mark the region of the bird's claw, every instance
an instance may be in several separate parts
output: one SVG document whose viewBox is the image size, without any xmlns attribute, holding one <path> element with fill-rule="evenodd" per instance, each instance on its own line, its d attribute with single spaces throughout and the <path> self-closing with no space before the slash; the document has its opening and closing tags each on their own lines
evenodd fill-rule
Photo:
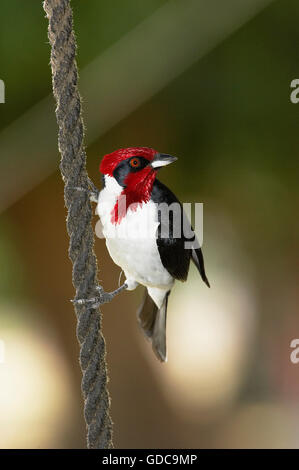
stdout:
<svg viewBox="0 0 299 470">
<path fill-rule="evenodd" d="M 88 188 L 78 187 L 71 187 L 71 189 L 87 193 L 89 198 L 91 202 L 98 202 L 99 191 L 91 180 L 88 177 L 88 182 L 89 186 Z"/>
<path fill-rule="evenodd" d="M 100 304 L 100 302 L 98 298 L 92 298 L 88 299 L 74 299 L 70 301 L 73 303 L 73 304 L 83 306 L 81 305 L 87 306 L 91 308 L 98 308 L 98 307 Z"/>
<path fill-rule="evenodd" d="M 113 293 L 105 292 L 102 286 L 97 286 L 96 289 L 96 291 L 98 294 L 97 298 L 99 298 L 100 303 L 106 303 L 110 302 L 113 298 L 114 297 Z"/>
<path fill-rule="evenodd" d="M 87 305 L 91 308 L 97 308 L 102 304 L 110 302 L 116 295 L 127 288 L 127 284 L 125 282 L 123 285 L 114 291 L 110 292 L 105 292 L 102 286 L 98 286 L 95 288 L 97 295 L 91 298 L 87 299 L 75 299 L 70 302 L 74 303 L 76 305 Z"/>
</svg>

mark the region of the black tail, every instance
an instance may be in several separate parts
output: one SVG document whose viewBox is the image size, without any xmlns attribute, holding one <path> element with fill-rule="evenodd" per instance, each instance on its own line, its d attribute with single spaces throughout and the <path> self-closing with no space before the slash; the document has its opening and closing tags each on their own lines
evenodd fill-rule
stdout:
<svg viewBox="0 0 299 470">
<path fill-rule="evenodd" d="M 210 285 L 205 272 L 204 261 L 204 260 L 201 248 L 196 248 L 198 249 L 192 248 L 191 256 L 193 261 L 197 268 L 200 274 L 203 281 L 209 288 L 210 286 Z"/>
<path fill-rule="evenodd" d="M 166 294 L 161 308 L 159 309 L 151 298 L 146 289 L 144 299 L 137 313 L 138 322 L 147 338 L 151 339 L 153 350 L 158 359 L 163 362 L 166 361 L 167 356 L 166 349 L 166 322 L 168 298 L 170 293 L 170 290 Z"/>
</svg>

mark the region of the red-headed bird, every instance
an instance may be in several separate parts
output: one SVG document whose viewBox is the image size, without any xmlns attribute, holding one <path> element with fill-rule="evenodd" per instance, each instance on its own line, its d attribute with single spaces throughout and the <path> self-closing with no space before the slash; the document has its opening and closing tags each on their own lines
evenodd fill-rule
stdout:
<svg viewBox="0 0 299 470">
<path fill-rule="evenodd" d="M 194 262 L 204 282 L 209 286 L 205 271 L 202 252 L 191 226 L 182 209 L 182 205 L 171 191 L 155 177 L 159 169 L 175 161 L 175 157 L 160 153 L 151 148 L 137 147 L 117 150 L 103 157 L 99 170 L 103 176 L 103 189 L 96 195 L 97 205 L 97 212 L 101 220 L 102 230 L 110 256 L 117 265 L 121 267 L 126 277 L 125 284 L 113 292 L 112 296 L 124 289 L 133 290 L 140 284 L 146 287 L 144 300 L 137 313 L 139 323 L 146 336 L 151 340 L 153 350 L 160 361 L 166 361 L 166 318 L 168 297 L 176 279 L 185 281 L 188 275 L 190 259 Z M 178 222 L 174 222 L 174 217 L 168 209 L 174 205 L 180 209 Z M 187 240 L 184 229 L 184 224 L 193 236 L 187 247 L 185 243 Z M 167 208 L 164 212 L 161 207 Z"/>
</svg>

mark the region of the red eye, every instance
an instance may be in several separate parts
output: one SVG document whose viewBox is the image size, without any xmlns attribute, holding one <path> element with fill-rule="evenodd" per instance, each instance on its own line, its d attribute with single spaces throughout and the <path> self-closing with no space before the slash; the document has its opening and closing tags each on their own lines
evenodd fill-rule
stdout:
<svg viewBox="0 0 299 470">
<path fill-rule="evenodd" d="M 130 166 L 133 168 L 137 168 L 139 167 L 141 163 L 139 158 L 135 157 L 133 157 L 130 161 Z"/>
</svg>

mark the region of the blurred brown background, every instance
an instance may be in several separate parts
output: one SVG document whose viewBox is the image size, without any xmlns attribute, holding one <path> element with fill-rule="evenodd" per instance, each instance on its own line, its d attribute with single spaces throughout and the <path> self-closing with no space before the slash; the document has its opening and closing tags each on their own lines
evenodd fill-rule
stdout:
<svg viewBox="0 0 299 470">
<path fill-rule="evenodd" d="M 89 174 L 100 187 L 98 167 L 102 155 L 122 146 L 149 146 L 180 157 L 177 163 L 161 173 L 161 178 L 184 202 L 204 202 L 204 253 L 211 290 L 207 289 L 192 266 L 187 284 L 177 284 L 170 299 L 168 322 L 168 364 L 159 364 L 138 328 L 135 313 L 143 291 L 124 293 L 103 308 L 103 327 L 106 340 L 116 447 L 131 448 L 299 447 L 299 366 L 290 362 L 290 341 L 299 336 L 298 292 L 298 108 L 290 102 L 290 81 L 298 77 L 299 7 L 297 0 L 226 2 L 135 0 L 105 2 L 76 0 L 72 2 L 79 49 L 78 60 L 82 75 L 82 90 L 87 132 Z M 75 316 L 69 299 L 73 297 L 61 178 L 59 174 L 53 99 L 47 97 L 51 92 L 47 24 L 40 1 L 5 0 L 1 5 L 0 32 L 0 77 L 6 85 L 6 104 L 0 104 L 1 205 L 0 226 L 0 339 L 4 356 L 0 368 L 0 447 L 76 448 L 85 446 L 85 427 L 83 419 Z M 103 240 L 97 239 L 96 245 L 101 281 L 107 291 L 116 288 L 120 269 L 110 260 Z"/>
</svg>

